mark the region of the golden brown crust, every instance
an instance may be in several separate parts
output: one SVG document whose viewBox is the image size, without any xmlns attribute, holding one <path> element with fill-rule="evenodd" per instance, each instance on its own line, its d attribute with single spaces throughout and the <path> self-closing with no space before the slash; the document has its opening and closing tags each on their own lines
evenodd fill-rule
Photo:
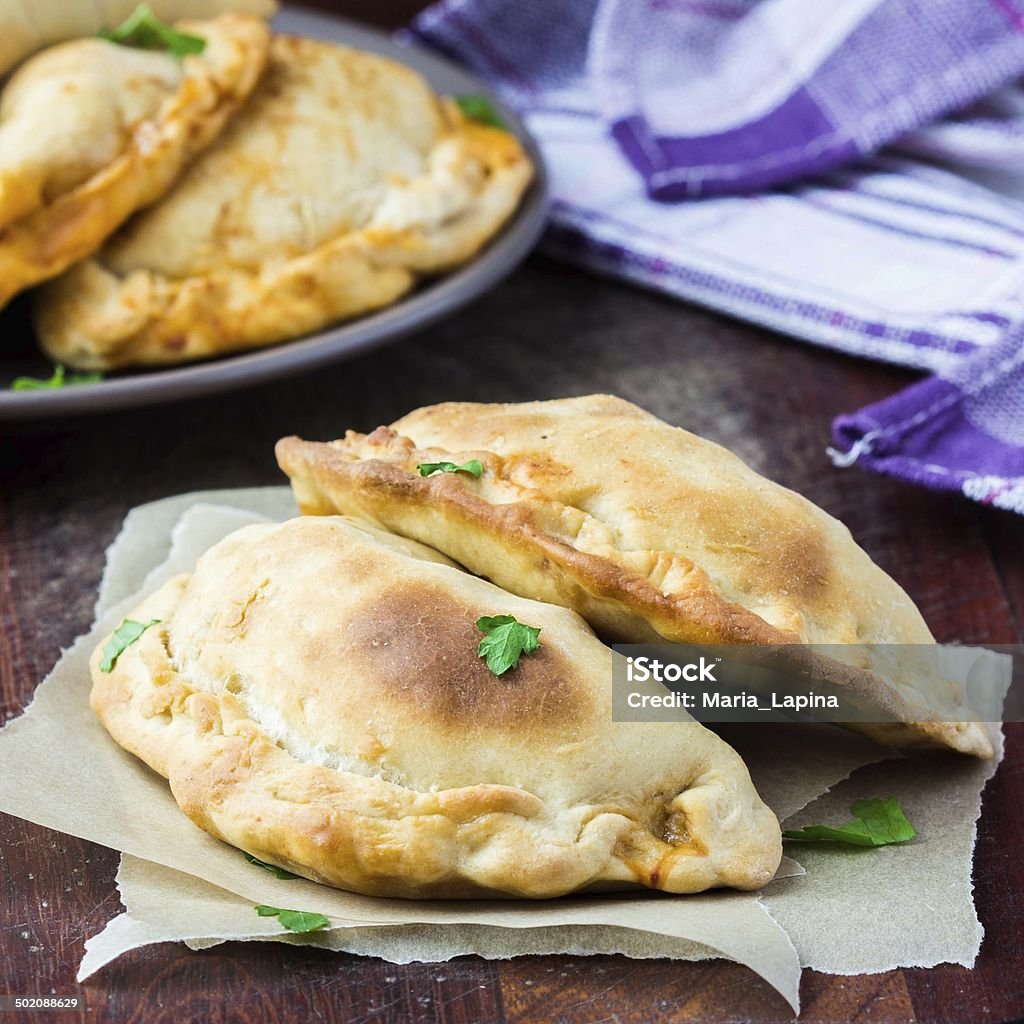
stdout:
<svg viewBox="0 0 1024 1024">
<path fill-rule="evenodd" d="M 856 546 L 845 527 L 799 496 L 761 478 L 724 449 L 665 424 L 628 403 L 606 395 L 579 399 L 511 405 L 449 404 L 418 410 L 389 427 L 326 444 L 283 438 L 276 451 L 304 513 L 353 513 L 432 546 L 510 591 L 574 608 L 606 637 L 620 641 L 851 645 L 830 674 L 896 723 L 856 727 L 888 742 L 938 744 L 981 756 L 991 756 L 990 743 L 979 725 L 929 721 L 928 681 L 909 673 L 892 682 L 871 671 L 869 644 L 935 644 L 909 597 Z M 461 473 L 419 477 L 418 463 L 478 458 L 486 468 L 480 481 Z"/>
<path fill-rule="evenodd" d="M 20 212 L 0 227 L 0 308 L 19 291 L 59 274 L 98 249 L 107 237 L 135 211 L 157 200 L 169 189 L 187 162 L 210 143 L 254 87 L 266 61 L 269 33 L 263 21 L 251 15 L 227 13 L 210 22 L 185 23 L 181 26 L 208 39 L 206 51 L 183 60 L 180 83 L 153 115 L 128 126 L 122 149 L 110 162 L 64 192 L 48 197 L 40 182 L 30 186 L 15 175 L 0 180 L 0 207 Z M 101 40 L 82 40 L 64 47 L 110 48 Z M 116 49 L 110 59 L 120 59 Z"/>
<path fill-rule="evenodd" d="M 161 621 L 122 653 L 110 674 L 99 671 L 101 643 L 92 659 L 92 707 L 116 741 L 166 777 L 183 811 L 201 827 L 263 859 L 323 882 L 370 894 L 414 897 L 495 895 L 546 898 L 597 884 L 691 892 L 721 885 L 755 889 L 773 876 L 782 854 L 778 822 L 757 797 L 741 759 L 699 723 L 613 723 L 610 697 L 611 653 L 571 611 L 514 597 L 457 569 L 433 551 L 336 516 L 243 529 L 209 551 L 192 575 L 171 580 L 130 616 Z M 542 629 L 540 650 L 503 677 L 491 676 L 475 653 L 480 634 L 471 625 L 480 614 L 511 614 Z"/>
<path fill-rule="evenodd" d="M 512 214 L 532 176 L 532 165 L 514 135 L 466 120 L 453 104 L 441 104 L 417 73 L 379 56 L 280 34 L 273 39 L 268 74 L 231 130 L 191 169 L 162 207 L 135 221 L 99 254 L 46 288 L 37 307 L 37 328 L 47 352 L 71 366 L 94 369 L 177 363 L 277 343 L 393 303 L 424 275 L 444 271 L 472 257 Z M 311 136 L 307 125 L 314 116 L 326 122 Z M 339 182 L 351 176 L 348 194 Z M 182 233 L 183 220 L 196 226 Z"/>
</svg>

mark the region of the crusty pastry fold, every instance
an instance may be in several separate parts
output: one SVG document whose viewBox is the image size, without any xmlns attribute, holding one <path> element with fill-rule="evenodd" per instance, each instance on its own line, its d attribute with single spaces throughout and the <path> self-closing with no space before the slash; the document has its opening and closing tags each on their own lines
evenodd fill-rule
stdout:
<svg viewBox="0 0 1024 1024">
<path fill-rule="evenodd" d="M 799 495 L 761 477 L 726 449 L 665 423 L 626 401 L 608 395 L 509 405 L 449 403 L 416 410 L 390 426 L 325 444 L 285 437 L 276 451 L 304 512 L 354 514 L 434 547 L 509 591 L 575 609 L 605 638 L 622 642 L 740 643 L 846 645 L 839 677 L 850 679 L 849 665 L 862 670 L 858 685 L 886 720 L 856 727 L 889 743 L 939 745 L 980 756 L 991 756 L 991 743 L 978 723 L 946 721 L 935 709 L 936 680 L 918 671 L 923 659 L 911 658 L 884 676 L 873 670 L 872 645 L 934 645 L 934 639 L 909 596 L 858 546 L 841 523 Z M 463 472 L 420 477 L 418 464 L 479 459 L 485 469 L 479 480 Z"/>
<path fill-rule="evenodd" d="M 30 60 L 6 83 L 0 96 L 0 307 L 21 290 L 52 277 L 94 252 L 132 213 L 164 196 L 190 159 L 210 144 L 254 87 L 265 64 L 270 39 L 266 24 L 255 16 L 231 12 L 210 21 L 180 23 L 179 28 L 206 40 L 204 52 L 179 60 L 166 53 L 139 50 L 91 37 L 53 47 Z"/>
<path fill-rule="evenodd" d="M 228 537 L 203 556 L 193 574 L 172 579 L 130 615 L 138 621 L 160 620 L 120 654 L 111 672 L 101 671 L 102 643 L 92 660 L 92 707 L 115 740 L 167 778 L 182 810 L 199 826 L 260 858 L 316 880 L 363 893 L 404 897 L 506 895 L 539 899 L 582 889 L 642 886 L 685 894 L 717 886 L 757 888 L 772 878 L 782 856 L 779 823 L 758 797 L 739 755 L 696 721 L 656 724 L 611 721 L 611 651 L 568 609 L 517 598 L 465 572 L 431 549 L 340 517 L 304 517 L 286 523 L 248 527 Z M 541 630 L 541 647 L 505 674 L 495 677 L 477 654 L 477 617 L 508 614 Z"/>
<path fill-rule="evenodd" d="M 78 265 L 38 294 L 36 328 L 44 348 L 57 360 L 84 370 L 176 363 L 278 343 L 392 303 L 424 276 L 446 270 L 472 257 L 512 214 L 532 176 L 532 164 L 511 133 L 465 119 L 455 104 L 441 101 L 416 71 L 377 55 L 299 37 L 276 35 L 272 41 L 270 66 L 252 98 L 214 147 L 197 160 L 162 204 L 133 220 L 93 258 Z"/>
</svg>

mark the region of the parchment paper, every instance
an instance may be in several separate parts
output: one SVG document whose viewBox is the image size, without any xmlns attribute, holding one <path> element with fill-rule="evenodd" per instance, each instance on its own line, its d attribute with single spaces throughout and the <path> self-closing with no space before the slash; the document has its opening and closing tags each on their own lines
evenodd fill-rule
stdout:
<svg viewBox="0 0 1024 1024">
<path fill-rule="evenodd" d="M 119 883 L 128 911 L 88 943 L 82 978 L 126 950 L 151 941 L 184 940 L 197 947 L 231 939 L 273 939 L 376 955 L 399 961 L 444 959 L 469 952 L 496 957 L 539 952 L 618 952 L 637 957 L 666 956 L 688 960 L 719 954 L 749 965 L 797 1007 L 800 963 L 839 973 L 884 970 L 898 963 L 972 962 L 981 938 L 970 892 L 970 862 L 980 790 L 995 766 L 950 756 L 879 764 L 808 808 L 799 820 L 845 821 L 849 803 L 860 796 L 897 795 L 906 803 L 922 837 L 910 846 L 850 854 L 832 849 L 800 849 L 814 876 L 774 881 L 760 894 L 721 892 L 675 898 L 651 894 L 518 903 L 506 901 L 402 901 L 357 896 L 304 880 L 284 881 L 246 863 L 239 852 L 205 834 L 181 815 L 164 781 L 113 743 L 88 709 L 88 656 L 102 634 L 116 626 L 136 601 L 135 590 L 146 594 L 176 572 L 186 571 L 211 543 L 248 522 L 295 513 L 286 487 L 186 495 L 135 509 L 109 551 L 95 628 L 67 651 L 41 686 L 29 711 L 0 732 L 0 809 L 124 852 Z M 727 736 L 740 750 L 763 797 L 784 819 L 863 765 L 892 753 L 838 728 L 774 727 Z M 303 937 L 284 932 L 274 918 L 258 918 L 252 908 L 257 903 L 323 913 L 332 919 L 332 929 Z M 895 896 L 906 916 L 891 915 L 891 928 L 879 931 L 873 917 L 894 905 Z M 929 905 L 941 907 L 945 928 L 924 910 Z M 794 875 L 800 868 L 788 861 L 779 876 Z"/>
<path fill-rule="evenodd" d="M 902 966 L 929 967 L 946 962 L 972 967 L 984 932 L 973 908 L 971 869 L 982 788 L 995 771 L 1003 749 L 1001 730 L 992 730 L 997 757 L 988 762 L 941 752 L 915 754 L 909 758 L 867 766 L 784 823 L 787 829 L 819 822 L 838 823 L 849 819 L 849 807 L 857 798 L 895 795 L 919 834 L 911 845 L 869 849 L 790 843 L 786 850 L 806 867 L 806 876 L 775 883 L 764 891 L 763 903 L 793 940 L 804 966 L 834 974 L 874 973 Z"/>
</svg>

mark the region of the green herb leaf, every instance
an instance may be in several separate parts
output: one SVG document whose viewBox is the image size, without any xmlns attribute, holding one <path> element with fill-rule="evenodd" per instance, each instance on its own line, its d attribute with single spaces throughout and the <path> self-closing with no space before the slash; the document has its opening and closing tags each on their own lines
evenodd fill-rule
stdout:
<svg viewBox="0 0 1024 1024">
<path fill-rule="evenodd" d="M 474 459 L 466 462 L 461 465 L 446 461 L 418 464 L 417 468 L 422 477 L 428 477 L 437 472 L 448 473 L 464 472 L 478 479 L 482 474 L 484 465 L 478 460 Z"/>
<path fill-rule="evenodd" d="M 301 877 L 277 866 L 263 861 L 244 851 L 243 855 L 248 863 L 255 865 L 271 873 L 277 878 L 283 880 L 291 880 Z"/>
<path fill-rule="evenodd" d="M 522 654 L 532 654 L 540 647 L 539 636 L 541 629 L 519 623 L 513 615 L 500 615 L 498 616 L 482 617 L 476 620 L 476 625 L 485 635 L 478 645 L 478 656 L 485 659 L 488 668 L 496 677 L 511 669 L 516 667 Z"/>
<path fill-rule="evenodd" d="M 496 111 L 490 100 L 483 96 L 477 95 L 464 95 L 455 97 L 455 103 L 461 111 L 467 118 L 492 127 L 508 130 L 508 126 Z"/>
<path fill-rule="evenodd" d="M 783 837 L 788 840 L 814 842 L 833 842 L 868 847 L 876 847 L 908 842 L 916 836 L 916 831 L 904 814 L 897 800 L 891 799 L 868 799 L 855 802 L 850 809 L 855 819 L 845 825 L 837 827 L 822 825 L 807 826 L 799 830 L 783 831 Z"/>
<path fill-rule="evenodd" d="M 166 52 L 179 59 L 185 56 L 202 53 L 206 46 L 206 41 L 199 37 L 178 31 L 155 16 L 148 4 L 142 2 L 128 18 L 115 28 L 101 30 L 97 35 L 111 42 L 136 48 Z"/>
<path fill-rule="evenodd" d="M 13 391 L 55 389 L 75 385 L 97 383 L 103 379 L 102 373 L 96 372 L 77 374 L 67 374 L 63 365 L 57 364 L 50 378 L 45 379 L 22 376 L 15 378 L 11 385 Z"/>
<path fill-rule="evenodd" d="M 328 918 L 321 914 L 277 908 L 264 905 L 259 905 L 254 908 L 260 917 L 276 916 L 280 922 L 287 930 L 298 933 L 306 933 L 327 928 L 330 922 Z"/>
<path fill-rule="evenodd" d="M 161 621 L 157 619 L 153 619 L 146 623 L 125 619 L 109 639 L 104 647 L 102 659 L 99 666 L 101 671 L 107 673 L 112 671 L 119 657 L 127 647 L 134 643 L 149 628 Z"/>
</svg>

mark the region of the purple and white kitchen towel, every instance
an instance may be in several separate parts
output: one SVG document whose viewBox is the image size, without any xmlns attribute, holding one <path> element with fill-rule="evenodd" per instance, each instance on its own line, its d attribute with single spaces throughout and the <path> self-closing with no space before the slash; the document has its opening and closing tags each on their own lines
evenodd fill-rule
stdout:
<svg viewBox="0 0 1024 1024">
<path fill-rule="evenodd" d="M 835 421 L 833 458 L 1024 513 L 1024 90 L 1014 81 L 1024 74 L 1024 0 L 500 0 L 444 0 L 421 14 L 411 33 L 473 68 L 522 114 L 542 147 L 551 173 L 554 202 L 549 252 L 844 352 L 929 370 L 935 375 L 882 402 Z"/>
</svg>

